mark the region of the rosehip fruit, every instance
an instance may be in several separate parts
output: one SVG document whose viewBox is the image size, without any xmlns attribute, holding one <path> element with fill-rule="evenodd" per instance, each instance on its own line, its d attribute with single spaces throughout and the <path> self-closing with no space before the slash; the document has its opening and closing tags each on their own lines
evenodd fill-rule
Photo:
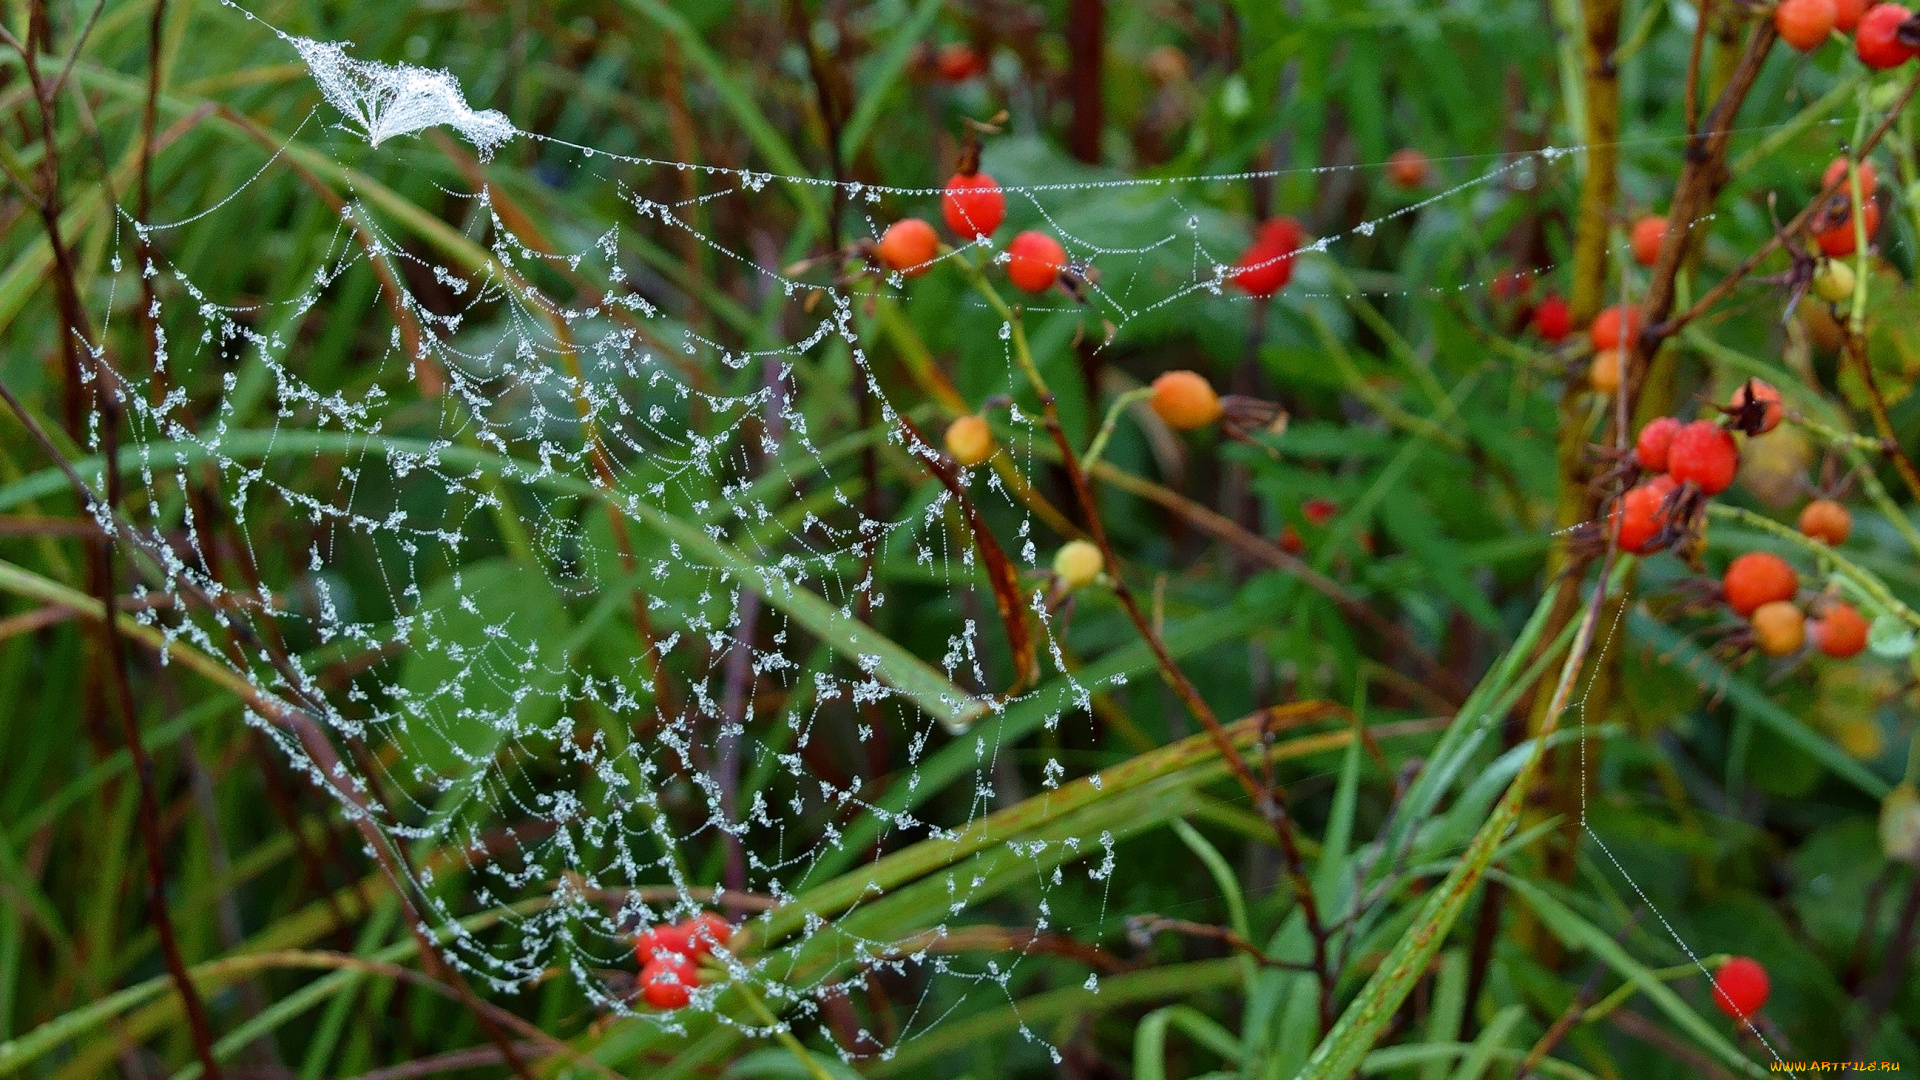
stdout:
<svg viewBox="0 0 1920 1080">
<path fill-rule="evenodd" d="M 1875 0 L 1836 0 L 1836 10 L 1835 29 L 1845 34 L 1852 34 L 1856 29 L 1864 13 Z"/>
<path fill-rule="evenodd" d="M 1637 461 L 1643 468 L 1656 473 L 1667 471 L 1669 450 L 1674 435 L 1682 425 L 1675 417 L 1660 417 L 1651 421 L 1641 429 L 1636 441 L 1635 453 Z"/>
<path fill-rule="evenodd" d="M 1621 549 L 1634 554 L 1645 554 L 1653 541 L 1667 526 L 1670 517 L 1665 503 L 1677 486 L 1669 477 L 1662 475 L 1627 491 L 1614 511 L 1613 522 L 1618 531 Z"/>
<path fill-rule="evenodd" d="M 1104 558 L 1099 548 L 1088 541 L 1075 539 L 1066 543 L 1057 551 L 1052 565 L 1054 574 L 1064 586 L 1070 590 L 1081 588 L 1094 582 L 1104 569 Z"/>
<path fill-rule="evenodd" d="M 1036 294 L 1047 291 L 1058 281 L 1060 273 L 1068 263 L 1066 252 L 1054 238 L 1043 232 L 1030 230 L 1018 233 L 1008 245 L 1009 260 L 1006 269 L 1010 281 L 1023 291 Z"/>
<path fill-rule="evenodd" d="M 1804 614 L 1789 601 L 1773 601 L 1760 606 L 1750 618 L 1756 645 L 1766 655 L 1777 657 L 1787 656 L 1799 650 L 1805 642 L 1806 631 Z"/>
<path fill-rule="evenodd" d="M 1723 964 L 1713 977 L 1715 1005 L 1725 1014 L 1737 1020 L 1756 1014 L 1764 1005 L 1770 995 L 1770 981 L 1765 968 L 1756 961 L 1746 957 L 1732 957 Z"/>
<path fill-rule="evenodd" d="M 1735 412 L 1735 424 L 1750 435 L 1764 434 L 1777 428 L 1785 414 L 1779 391 L 1769 383 L 1750 377 L 1735 390 L 1729 406 Z"/>
<path fill-rule="evenodd" d="M 1781 39 L 1798 51 L 1810 52 L 1824 42 L 1831 32 L 1838 15 L 1835 0 L 1781 0 L 1774 12 L 1775 27 Z"/>
<path fill-rule="evenodd" d="M 1302 507 L 1303 516 L 1311 525 L 1324 525 L 1338 513 L 1338 505 L 1330 500 L 1322 498 L 1311 498 L 1303 502 Z"/>
<path fill-rule="evenodd" d="M 936 59 L 936 68 L 941 78 L 952 83 L 964 82 L 984 72 L 987 66 L 984 58 L 970 45 L 963 43 L 950 43 L 939 48 Z"/>
<path fill-rule="evenodd" d="M 1668 472 L 1677 483 L 1693 482 L 1702 493 L 1709 496 L 1717 494 L 1730 486 L 1738 469 L 1739 459 L 1738 449 L 1732 435 L 1713 422 L 1702 420 L 1686 424 L 1674 433 L 1669 445 L 1668 458 Z"/>
<path fill-rule="evenodd" d="M 1263 297 L 1270 296 L 1284 288 L 1290 281 L 1295 253 L 1306 243 L 1305 230 L 1290 217 L 1279 217 L 1268 221 L 1261 226 L 1252 245 L 1245 251 L 1230 279 L 1239 287 L 1251 295 Z"/>
<path fill-rule="evenodd" d="M 1296 528 L 1291 524 L 1287 524 L 1282 527 L 1279 538 L 1279 544 L 1282 549 L 1291 554 L 1298 555 L 1305 551 L 1304 541 Z"/>
<path fill-rule="evenodd" d="M 972 174 L 956 174 L 948 183 L 942 197 L 942 215 L 950 230 L 964 239 L 973 240 L 989 235 L 997 229 L 1006 215 L 1004 194 L 992 177 L 982 171 Z"/>
<path fill-rule="evenodd" d="M 1572 331 L 1572 319 L 1569 304 L 1556 293 L 1547 295 L 1535 309 L 1530 320 L 1533 329 L 1543 340 L 1556 343 L 1566 338 Z"/>
<path fill-rule="evenodd" d="M 692 963 L 683 958 L 655 960 L 643 965 L 640 976 L 643 996 L 648 1005 L 660 1010 L 676 1010 L 690 1003 L 692 989 L 698 985 L 698 973 Z"/>
<path fill-rule="evenodd" d="M 1635 261 L 1642 265 L 1651 267 L 1657 262 L 1667 229 L 1667 220 L 1664 216 L 1650 215 L 1635 222 L 1630 234 L 1630 247 Z M 1821 0 L 1798 0 L 1804 2 L 1817 3 Z M 1796 0 L 1784 0 L 1785 4 Z"/>
<path fill-rule="evenodd" d="M 1897 39 L 1898 28 L 1911 16 L 1910 10 L 1904 6 L 1892 3 L 1873 5 L 1860 18 L 1855 34 L 1856 53 L 1864 65 L 1876 69 L 1896 68 L 1916 55 L 1916 51 Z"/>
<path fill-rule="evenodd" d="M 665 958 L 684 957 L 691 955 L 692 950 L 684 927 L 677 925 L 652 926 L 641 933 L 636 940 L 635 949 L 636 959 L 643 965 Z"/>
<path fill-rule="evenodd" d="M 1589 365 L 1588 376 L 1590 387 L 1594 392 L 1603 396 L 1611 396 L 1620 388 L 1622 352 L 1617 347 L 1598 351 L 1593 357 Z"/>
<path fill-rule="evenodd" d="M 1819 616 L 1809 621 L 1809 632 L 1816 647 L 1827 656 L 1842 659 L 1849 658 L 1863 651 L 1868 644 L 1869 624 L 1853 605 L 1840 601 L 1832 601 L 1827 604 Z"/>
<path fill-rule="evenodd" d="M 1395 151 L 1389 156 L 1386 166 L 1386 177 L 1393 186 L 1406 190 L 1418 189 L 1426 186 L 1430 178 L 1431 169 L 1427 156 L 1417 149 L 1405 148 Z"/>
<path fill-rule="evenodd" d="M 1840 194 L 1850 197 L 1851 185 L 1846 181 L 1849 159 L 1843 155 L 1833 160 L 1825 170 L 1822 177 L 1822 189 L 1834 184 Z M 1877 170 L 1871 161 L 1863 160 L 1858 165 L 1860 183 L 1863 199 L 1870 199 L 1875 195 L 1877 188 Z"/>
<path fill-rule="evenodd" d="M 920 275 L 928 270 L 938 250 L 938 237 L 931 225 L 920 218 L 906 218 L 892 224 L 882 236 L 875 250 L 884 265 L 909 277 Z"/>
<path fill-rule="evenodd" d="M 987 460 L 993 454 L 994 442 L 991 431 L 986 421 L 978 415 L 967 415 L 958 418 L 948 426 L 943 440 L 947 453 L 964 467 L 971 467 Z"/>
<path fill-rule="evenodd" d="M 1833 304 L 1837 304 L 1849 301 L 1854 293 L 1856 279 L 1853 269 L 1846 263 L 1836 259 L 1822 259 L 1812 281 L 1812 289 L 1821 299 Z"/>
<path fill-rule="evenodd" d="M 1820 540 L 1832 547 L 1837 547 L 1845 542 L 1851 532 L 1851 515 L 1847 508 L 1836 500 L 1818 499 L 1809 503 L 1799 515 L 1798 528 L 1803 535 Z"/>
<path fill-rule="evenodd" d="M 1595 350 L 1619 348 L 1629 335 L 1637 331 L 1637 313 L 1628 305 L 1624 304 L 1604 310 L 1595 318 L 1588 332 Z"/>
<path fill-rule="evenodd" d="M 731 940 L 734 930 L 733 924 L 723 916 L 714 912 L 704 912 L 683 924 L 695 956 L 708 955 L 718 946 L 724 945 Z"/>
<path fill-rule="evenodd" d="M 1798 576 L 1792 566 L 1778 556 L 1765 552 L 1751 552 L 1740 555 L 1731 562 L 1723 578 L 1723 593 L 1728 606 L 1740 616 L 1748 616 L 1767 603 L 1792 600 L 1799 588 Z"/>
<path fill-rule="evenodd" d="M 1190 370 L 1176 370 L 1164 373 L 1156 378 L 1152 385 L 1151 407 L 1170 427 L 1182 431 L 1198 429 L 1212 423 L 1221 415 L 1222 409 L 1219 397 L 1205 378 Z"/>
<path fill-rule="evenodd" d="M 1815 240 L 1824 255 L 1831 259 L 1837 259 L 1852 255 L 1856 249 L 1856 240 L 1852 218 L 1850 213 L 1841 221 L 1815 233 Z M 1877 232 L 1880 221 L 1880 211 L 1876 202 L 1868 201 L 1862 204 L 1862 220 L 1866 237 L 1871 240 Z"/>
</svg>

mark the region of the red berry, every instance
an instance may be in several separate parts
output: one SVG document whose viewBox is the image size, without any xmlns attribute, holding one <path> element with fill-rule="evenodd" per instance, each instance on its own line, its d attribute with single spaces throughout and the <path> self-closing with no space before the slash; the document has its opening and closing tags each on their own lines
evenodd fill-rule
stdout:
<svg viewBox="0 0 1920 1080">
<path fill-rule="evenodd" d="M 1037 294 L 1050 289 L 1058 280 L 1060 272 L 1067 266 L 1067 255 L 1061 245 L 1048 234 L 1038 231 L 1025 231 L 1016 235 L 1008 246 L 1007 274 L 1012 283 L 1024 291 Z"/>
<path fill-rule="evenodd" d="M 734 929 L 732 923 L 723 916 L 713 912 L 704 912 L 683 924 L 695 956 L 710 954 L 716 946 L 724 945 L 731 939 Z"/>
<path fill-rule="evenodd" d="M 948 183 L 942 198 L 943 217 L 950 230 L 963 239 L 974 240 L 989 235 L 997 229 L 1006 215 L 1004 194 L 992 177 L 983 172 L 971 174 L 956 174 Z"/>
<path fill-rule="evenodd" d="M 1572 331 L 1572 319 L 1569 304 L 1556 293 L 1549 293 L 1534 310 L 1531 320 L 1532 328 L 1543 339 L 1549 342 L 1558 342 L 1565 339 Z"/>
<path fill-rule="evenodd" d="M 1776 429 L 1785 415 L 1780 392 L 1770 384 L 1756 378 L 1748 378 L 1733 394 L 1729 407 L 1734 411 L 1736 425 L 1750 435 L 1764 434 Z"/>
<path fill-rule="evenodd" d="M 1396 187 L 1409 190 L 1422 188 L 1429 182 L 1431 170 L 1428 159 L 1421 151 L 1411 148 L 1405 148 L 1395 151 L 1389 156 L 1386 167 L 1387 180 Z"/>
<path fill-rule="evenodd" d="M 1868 641 L 1869 625 L 1862 615 L 1851 605 L 1842 601 L 1831 601 L 1817 618 L 1808 625 L 1816 647 L 1827 656 L 1844 659 L 1858 654 L 1866 648 Z"/>
<path fill-rule="evenodd" d="M 1864 13 L 1875 0 L 1836 0 L 1836 11 L 1835 28 L 1846 35 L 1855 31 Z"/>
<path fill-rule="evenodd" d="M 1614 511 L 1613 521 L 1618 530 L 1620 547 L 1629 553 L 1644 554 L 1649 550 L 1652 542 L 1668 526 L 1670 514 L 1665 504 L 1677 486 L 1669 477 L 1662 475 L 1627 491 Z"/>
<path fill-rule="evenodd" d="M 1652 266 L 1657 262 L 1667 229 L 1666 217 L 1649 215 L 1636 222 L 1631 230 L 1630 245 L 1634 260 L 1644 266 Z M 1818 3 L 1822 0 L 1784 0 L 1785 3 L 1802 2 Z"/>
<path fill-rule="evenodd" d="M 1235 284 L 1251 295 L 1264 297 L 1272 295 L 1286 286 L 1290 280 L 1294 256 L 1307 240 L 1304 229 L 1292 218 L 1280 217 L 1265 222 L 1260 228 L 1253 243 L 1245 252 L 1231 277 Z"/>
<path fill-rule="evenodd" d="M 1496 276 L 1490 285 L 1490 293 L 1494 300 L 1502 302 L 1524 299 L 1531 294 L 1534 276 L 1519 270 L 1510 270 Z"/>
<path fill-rule="evenodd" d="M 1808 537 L 1820 540 L 1832 547 L 1837 547 L 1845 542 L 1851 532 L 1851 516 L 1845 505 L 1829 499 L 1816 499 L 1803 508 L 1798 520 L 1798 530 Z"/>
<path fill-rule="evenodd" d="M 1775 27 L 1780 37 L 1793 48 L 1802 52 L 1811 52 L 1827 39 L 1838 15 L 1835 0 L 1781 0 L 1774 12 Z"/>
<path fill-rule="evenodd" d="M 936 68 L 941 78 L 952 83 L 964 82 L 986 71 L 986 61 L 975 49 L 964 43 L 950 43 L 939 48 L 936 59 Z"/>
<path fill-rule="evenodd" d="M 1850 213 L 1838 223 L 1821 230 L 1815 234 L 1815 241 L 1828 258 L 1840 258 L 1850 256 L 1856 251 L 1856 238 L 1852 219 Z M 1865 234 L 1870 241 L 1876 233 L 1880 220 L 1880 212 L 1876 202 L 1866 200 L 1861 207 Z"/>
<path fill-rule="evenodd" d="M 698 973 L 692 963 L 684 959 L 663 959 L 650 962 L 643 966 L 639 979 L 645 1001 L 655 1009 L 672 1010 L 684 1007 L 691 1001 L 691 990 L 698 985 Z"/>
<path fill-rule="evenodd" d="M 938 251 L 938 237 L 931 225 L 920 218 L 906 218 L 892 224 L 880 239 L 876 251 L 882 263 L 889 268 L 910 277 L 925 273 Z"/>
<path fill-rule="evenodd" d="M 1668 454 L 1668 472 L 1677 483 L 1693 482 L 1704 495 L 1716 495 L 1731 485 L 1738 468 L 1739 453 L 1732 435 L 1713 422 L 1701 420 L 1683 425 L 1671 438 Z"/>
<path fill-rule="evenodd" d="M 1302 505 L 1303 516 L 1311 525 L 1323 525 L 1332 519 L 1338 512 L 1338 505 L 1331 500 L 1320 498 L 1313 498 L 1305 501 Z"/>
<path fill-rule="evenodd" d="M 1792 566 L 1778 556 L 1765 552 L 1750 552 L 1733 559 L 1723 578 L 1723 591 L 1726 602 L 1737 615 L 1748 616 L 1767 603 L 1792 600 L 1799 588 L 1798 576 Z"/>
<path fill-rule="evenodd" d="M 1291 554 L 1298 555 L 1304 551 L 1305 547 L 1304 541 L 1295 527 L 1291 524 L 1287 524 L 1282 527 L 1279 539 L 1280 548 Z"/>
<path fill-rule="evenodd" d="M 1898 28 L 1911 16 L 1910 9 L 1898 4 L 1886 3 L 1870 7 L 1861 18 L 1855 33 L 1856 53 L 1865 66 L 1876 69 L 1896 68 L 1916 55 L 1916 51 L 1897 39 Z"/>
<path fill-rule="evenodd" d="M 1732 957 L 1723 964 L 1713 978 L 1715 991 L 1714 1002 L 1723 1013 L 1737 1020 L 1756 1014 L 1764 1005 L 1770 993 L 1770 981 L 1765 968 L 1756 961 L 1746 957 Z"/>
<path fill-rule="evenodd" d="M 1629 305 L 1622 305 L 1604 310 L 1595 318 L 1589 330 L 1592 345 L 1595 350 L 1620 348 L 1624 340 L 1638 329 L 1637 315 Z"/>
<path fill-rule="evenodd" d="M 1833 160 L 1824 172 L 1822 179 L 1822 188 L 1837 185 L 1836 190 L 1843 195 L 1850 196 L 1851 186 L 1846 180 L 1849 158 L 1842 156 Z M 1863 199 L 1872 199 L 1877 189 L 1877 171 L 1872 162 L 1863 160 L 1859 163 L 1858 170 Z"/>
<path fill-rule="evenodd" d="M 1659 473 L 1667 471 L 1669 450 L 1674 435 L 1682 425 L 1675 417 L 1659 417 L 1644 426 L 1637 437 L 1635 451 L 1637 460 L 1642 467 L 1650 471 Z"/>
<path fill-rule="evenodd" d="M 648 927 L 636 940 L 635 949 L 636 959 L 644 965 L 660 959 L 692 956 L 692 948 L 685 928 L 681 925 Z"/>
</svg>

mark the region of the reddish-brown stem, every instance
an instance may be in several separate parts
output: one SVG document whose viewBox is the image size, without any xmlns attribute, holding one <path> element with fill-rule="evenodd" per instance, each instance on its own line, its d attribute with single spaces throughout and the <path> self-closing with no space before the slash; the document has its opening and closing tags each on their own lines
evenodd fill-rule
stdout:
<svg viewBox="0 0 1920 1080">
<path fill-rule="evenodd" d="M 1263 785 L 1252 773 L 1212 710 L 1170 654 L 1163 640 L 1143 613 L 1121 573 L 1086 476 L 1060 422 L 1053 394 L 1044 390 L 1039 393 L 1045 421 L 1094 541 L 1101 551 L 1117 599 L 1152 652 L 1164 678 L 1217 745 L 1225 762 L 1274 830 L 1285 864 L 1285 869 L 1314 945 L 1313 967 L 1319 981 L 1321 1030 L 1331 1030 L 1334 1018 L 1335 974 L 1328 965 L 1328 939 L 1282 789 Z"/>
</svg>

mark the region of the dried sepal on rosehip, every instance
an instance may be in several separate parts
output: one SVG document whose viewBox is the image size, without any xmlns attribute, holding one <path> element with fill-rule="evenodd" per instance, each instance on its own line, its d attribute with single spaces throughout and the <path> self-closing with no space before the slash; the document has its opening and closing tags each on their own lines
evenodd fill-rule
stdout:
<svg viewBox="0 0 1920 1080">
<path fill-rule="evenodd" d="M 1786 416 L 1780 392 L 1770 384 L 1762 380 L 1750 377 L 1735 390 L 1728 405 L 1720 410 L 1728 417 L 1731 427 L 1751 437 L 1773 431 Z"/>
</svg>

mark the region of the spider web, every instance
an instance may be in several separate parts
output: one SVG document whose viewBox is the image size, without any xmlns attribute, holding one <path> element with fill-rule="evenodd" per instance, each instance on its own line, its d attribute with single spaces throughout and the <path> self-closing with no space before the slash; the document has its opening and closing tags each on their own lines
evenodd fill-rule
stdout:
<svg viewBox="0 0 1920 1080">
<path fill-rule="evenodd" d="M 981 570 L 950 490 L 887 514 L 872 499 L 858 461 L 869 448 L 932 469 L 942 457 L 890 402 L 866 355 L 874 305 L 904 295 L 899 275 L 834 282 L 720 245 L 693 221 L 743 208 L 775 184 L 838 195 L 878 233 L 936 200 L 939 189 L 848 184 L 616 154 L 520 131 L 500 112 L 473 110 L 450 73 L 354 59 L 350 46 L 275 32 L 305 60 L 328 105 L 321 122 L 373 146 L 447 127 L 485 160 L 514 139 L 539 139 L 620 195 L 614 227 L 565 247 L 527 230 L 485 185 L 463 194 L 472 260 L 427 258 L 392 233 L 371 198 L 346 200 L 309 284 L 295 295 L 245 302 L 219 298 L 159 253 L 132 269 L 163 287 L 169 321 L 198 333 L 160 341 L 152 370 L 116 367 L 138 464 L 131 523 L 165 575 L 139 617 L 230 665 L 270 700 L 310 713 L 343 755 L 329 763 L 272 715 L 248 718 L 399 853 L 447 958 L 496 993 L 517 993 L 561 972 L 607 1013 L 646 1015 L 675 1032 L 700 1015 L 765 1034 L 717 1007 L 731 987 L 745 986 L 795 1021 L 813 1020 L 878 972 L 916 993 L 898 1041 L 840 1049 L 885 1057 L 977 989 L 1011 996 L 1022 955 L 975 962 L 944 945 L 1013 880 L 1035 893 L 1045 932 L 1053 890 L 1084 887 L 1103 897 L 1115 871 L 1115 834 L 1046 833 L 933 875 L 946 909 L 939 925 L 900 932 L 880 890 L 819 916 L 799 896 L 903 840 L 965 838 L 1006 795 L 997 779 L 1005 739 L 1084 711 L 1106 684 L 1069 670 L 1032 511 L 990 468 L 963 474 L 967 497 L 1008 522 L 1041 657 L 1062 691 L 1003 694 L 991 615 L 957 612 L 940 661 L 911 679 L 859 629 L 889 599 L 876 568 L 906 566 L 951 595 L 976 587 Z M 1246 304 L 1227 287 L 1240 237 L 1200 193 L 1243 175 L 1003 186 L 1009 201 L 1065 241 L 1083 292 L 1026 304 L 1117 339 Z M 697 989 L 690 1011 L 645 1012 L 628 971 L 638 931 L 715 908 L 783 932 L 749 961 L 722 952 L 731 979 Z M 691 239 L 756 274 L 784 332 L 745 349 L 657 302 L 639 247 Z M 360 314 L 387 334 L 385 353 L 346 391 L 303 369 L 300 324 L 362 270 L 381 283 Z M 814 368 L 850 363 L 886 442 L 821 427 Z M 1351 236 L 1484 184 L 1511 181 L 1574 150 L 1552 148 L 1499 161 L 1480 176 L 1354 229 Z M 940 753 L 972 776 L 970 797 L 932 809 L 916 794 Z M 659 202 L 642 181 L 663 171 L 693 170 L 723 186 L 692 201 Z M 902 743 L 908 768 L 877 786 L 834 757 Z M 1011 453 L 1030 471 L 1047 439 L 1036 419 L 1013 408 Z M 216 407 L 189 404 L 185 375 L 220 370 Z M 127 221 L 127 252 L 215 211 L 165 226 Z M 988 240 L 942 257 L 991 267 L 1006 256 Z M 1153 214 L 1090 213 L 1076 196 L 1092 191 Z M 269 429 L 232 426 L 262 397 L 278 406 Z M 996 326 L 1009 392 L 1018 384 L 1010 323 Z M 1051 756 L 1040 770 L 1050 788 L 1074 777 L 1068 762 Z M 1341 294 L 1310 275 L 1296 295 L 1309 302 Z M 954 304 L 992 327 L 984 302 L 961 294 Z M 412 380 L 426 392 L 403 402 L 382 387 Z M 342 681 L 324 669 L 345 659 L 359 672 Z M 841 404 L 837 425 L 865 426 Z"/>
</svg>

